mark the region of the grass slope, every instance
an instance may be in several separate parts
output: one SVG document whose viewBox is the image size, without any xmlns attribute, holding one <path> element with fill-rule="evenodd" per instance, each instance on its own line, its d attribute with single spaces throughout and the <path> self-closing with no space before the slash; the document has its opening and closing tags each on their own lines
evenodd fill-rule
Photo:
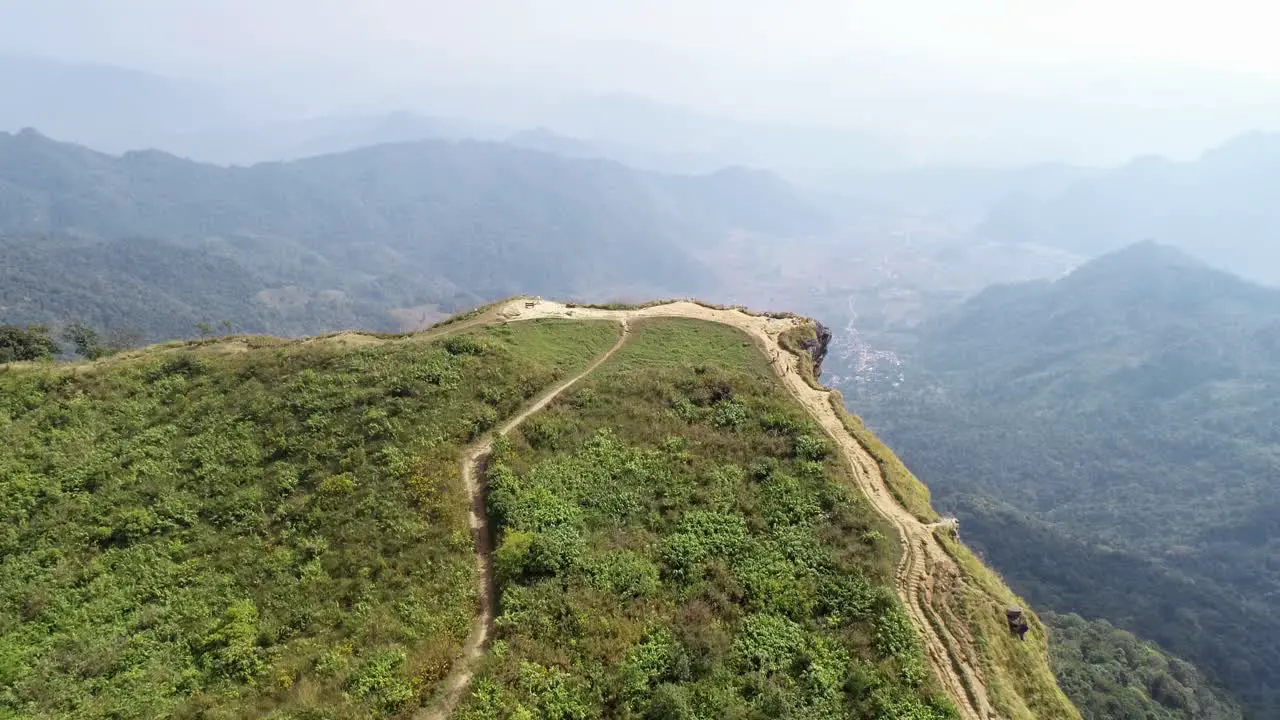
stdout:
<svg viewBox="0 0 1280 720">
<path fill-rule="evenodd" d="M 520 407 L 532 395 L 583 366 L 617 340 L 617 327 L 607 323 L 538 322 L 463 332 L 444 340 L 350 336 L 299 342 L 258 339 L 158 348 L 94 365 L 0 365 L 0 607 L 0 717 L 386 717 L 429 699 L 466 635 L 475 608 L 474 559 L 458 465 L 462 445 Z"/>
<path fill-rule="evenodd" d="M 779 386 L 751 339 L 735 329 L 703 321 L 665 319 L 636 322 L 631 340 L 610 361 L 498 445 L 488 465 L 490 515 L 499 525 L 496 565 L 501 592 L 494 645 L 460 714 L 466 718 L 664 717 L 668 718 L 841 717 L 946 718 L 953 712 L 928 679 L 920 646 L 891 585 L 898 550 L 888 528 L 858 493 L 819 429 Z"/>
</svg>

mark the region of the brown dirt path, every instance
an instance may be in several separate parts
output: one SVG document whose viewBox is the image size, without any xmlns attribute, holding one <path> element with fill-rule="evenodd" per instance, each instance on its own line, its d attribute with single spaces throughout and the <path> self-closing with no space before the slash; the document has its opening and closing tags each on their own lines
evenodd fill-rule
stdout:
<svg viewBox="0 0 1280 720">
<path fill-rule="evenodd" d="M 479 585 L 480 612 L 474 620 L 462 652 L 444 681 L 442 695 L 433 705 L 417 713 L 416 720 L 445 720 L 451 715 L 471 682 L 476 664 L 480 659 L 492 631 L 495 606 L 495 587 L 492 563 L 492 531 L 488 520 L 483 482 L 483 466 L 492 450 L 494 438 L 508 433 L 533 414 L 541 410 L 562 393 L 595 370 L 621 348 L 629 337 L 629 328 L 623 318 L 621 336 L 614 346 L 594 360 L 585 370 L 547 391 L 497 429 L 466 449 L 462 462 L 462 476 L 471 506 L 469 520 L 476 548 L 476 566 Z M 470 327 L 484 321 L 467 322 L 464 327 Z M 458 329 L 450 325 L 450 334 Z"/>
<path fill-rule="evenodd" d="M 875 460 L 846 430 L 829 401 L 829 391 L 811 387 L 799 372 L 801 359 L 780 347 L 780 334 L 806 321 L 796 318 L 771 318 L 734 310 L 715 309 L 685 300 L 633 310 L 609 310 L 567 306 L 561 303 L 521 298 L 511 301 L 497 313 L 505 322 L 542 318 L 603 319 L 622 322 L 649 317 L 680 317 L 712 321 L 739 328 L 761 344 L 783 384 L 837 444 L 848 463 L 859 486 L 874 508 L 896 528 L 901 538 L 902 555 L 896 575 L 896 588 L 923 643 L 929 667 L 964 720 L 992 720 L 999 717 L 990 705 L 980 655 L 966 626 L 953 627 L 957 616 L 947 602 L 952 587 L 964 577 L 960 569 L 932 533 L 936 524 L 924 524 L 895 500 Z M 940 617 L 937 608 L 943 608 L 947 618 Z"/>
</svg>

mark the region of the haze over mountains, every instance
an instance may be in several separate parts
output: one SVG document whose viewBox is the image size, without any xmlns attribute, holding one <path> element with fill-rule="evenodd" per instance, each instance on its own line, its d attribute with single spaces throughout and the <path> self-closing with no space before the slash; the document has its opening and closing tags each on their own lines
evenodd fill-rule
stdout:
<svg viewBox="0 0 1280 720">
<path fill-rule="evenodd" d="M 704 172 L 723 165 L 747 164 L 808 176 L 938 165 L 1016 166 L 1053 160 L 1088 165 L 1121 163 L 1134 155 L 1156 153 L 1187 159 L 1235 134 L 1259 128 L 1280 128 L 1280 84 L 1242 75 L 1135 70 L 1128 73 L 1043 65 L 1017 72 L 962 70 L 935 62 L 914 62 L 873 54 L 745 72 L 752 65 L 703 63 L 700 73 L 684 73 L 690 83 L 709 84 L 695 92 L 674 95 L 639 81 L 624 89 L 585 81 L 577 85 L 565 70 L 530 69 L 525 76 L 466 59 L 437 57 L 416 72 L 408 59 L 377 68 L 319 67 L 303 72 L 259 66 L 226 76 L 194 69 L 174 73 L 172 63 L 153 64 L 144 72 L 103 62 L 58 60 L 32 54 L 0 56 L 0 90 L 8 100 L 0 112 L 0 131 L 32 126 L 51 136 L 111 152 L 154 147 L 208 162 L 246 164 L 349 149 L 365 144 L 435 137 L 497 139 L 540 128 L 590 143 L 613 157 L 662 170 Z M 640 47 L 630 60 L 660 67 L 660 52 Z M 766 109 L 725 100 L 752 97 Z M 1186 97 L 1213 97 L 1214 103 L 1187 104 Z M 1178 113 L 1179 123 L 1162 122 L 1171 113 Z"/>
<path fill-rule="evenodd" d="M 981 237 L 1049 245 L 1084 254 L 1108 252 L 1142 239 L 1151 239 L 1180 248 L 1205 261 L 1261 282 L 1280 283 L 1280 210 L 1280 135 L 1253 132 L 1210 150 L 1192 162 L 1173 162 L 1156 157 L 1141 158 L 1118 169 L 1091 175 L 1048 197 L 1010 200 L 996 209 L 975 232 Z"/>
</svg>

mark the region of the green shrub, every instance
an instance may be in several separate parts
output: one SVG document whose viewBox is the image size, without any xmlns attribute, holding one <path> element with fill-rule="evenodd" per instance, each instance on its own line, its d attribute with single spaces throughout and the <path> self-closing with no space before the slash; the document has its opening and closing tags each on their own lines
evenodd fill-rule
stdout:
<svg viewBox="0 0 1280 720">
<path fill-rule="evenodd" d="M 697 405 L 687 398 L 683 397 L 679 397 L 673 401 L 671 407 L 676 416 L 687 423 L 695 423 L 699 421 L 701 413 Z"/>
<path fill-rule="evenodd" d="M 487 405 L 482 405 L 475 408 L 468 423 L 469 429 L 467 439 L 471 440 L 475 440 L 497 424 L 498 418 L 498 413 L 494 408 Z"/>
<path fill-rule="evenodd" d="M 658 630 L 647 635 L 644 640 L 629 652 L 619 669 L 623 698 L 634 707 L 641 705 L 641 700 L 646 700 L 657 686 L 663 682 L 683 679 L 676 676 L 677 662 L 680 652 L 678 644 L 667 630 Z"/>
<path fill-rule="evenodd" d="M 257 645 L 259 611 L 250 600 L 240 600 L 231 604 L 224 613 L 222 621 L 218 628 L 205 638 L 203 660 L 206 668 L 215 676 L 237 682 L 250 682 L 266 668 L 262 651 Z"/>
<path fill-rule="evenodd" d="M 529 444 L 536 449 L 549 450 L 555 450 L 561 448 L 564 439 L 565 429 L 561 424 L 541 416 L 537 416 L 527 419 L 520 427 L 520 433 Z"/>
<path fill-rule="evenodd" d="M 528 569 L 530 549 L 535 537 L 535 533 L 512 530 L 503 534 L 502 540 L 494 555 L 494 567 L 500 582 L 515 582 L 521 580 L 526 574 Z"/>
<path fill-rule="evenodd" d="M 626 550 L 607 554 L 594 560 L 586 570 L 592 587 L 625 599 L 641 598 L 654 595 L 660 587 L 660 577 L 658 567 L 642 555 L 633 551 Z"/>
<path fill-rule="evenodd" d="M 820 461 L 829 456 L 832 450 L 829 442 L 824 438 L 816 437 L 812 435 L 804 434 L 794 438 L 794 451 L 797 458 L 810 461 Z"/>
<path fill-rule="evenodd" d="M 732 556 L 742 548 L 748 537 L 746 522 L 742 517 L 716 512 L 696 511 L 688 514 L 676 532 L 669 535 L 663 541 L 662 552 L 664 561 L 677 577 L 686 577 L 702 562 L 713 556 Z"/>
<path fill-rule="evenodd" d="M 786 412 L 775 411 L 766 414 L 760 419 L 761 427 L 768 433 L 781 436 L 795 436 L 804 432 L 808 426 L 808 422 L 804 419 Z"/>
<path fill-rule="evenodd" d="M 733 642 L 733 654 L 746 669 L 768 673 L 776 673 L 788 670 L 808 643 L 808 634 L 802 626 L 787 618 L 769 614 L 753 614 L 743 620 L 741 629 Z"/>
<path fill-rule="evenodd" d="M 557 525 L 534 533 L 525 558 L 525 569 L 527 574 L 535 576 L 553 576 L 565 574 L 578 563 L 585 551 L 586 544 L 582 531 L 577 528 L 564 525 Z"/>
<path fill-rule="evenodd" d="M 518 687 L 524 696 L 528 698 L 530 707 L 535 711 L 528 716 L 549 720 L 587 720 L 597 715 L 592 709 L 593 705 L 582 683 L 561 670 L 523 661 L 519 667 Z"/>
<path fill-rule="evenodd" d="M 720 401 L 715 405 L 712 420 L 713 425 L 719 428 L 736 431 L 746 424 L 749 419 L 747 409 L 742 403 L 732 400 Z"/>
<path fill-rule="evenodd" d="M 412 683 L 404 676 L 403 671 L 406 660 L 406 652 L 400 648 L 393 648 L 375 653 L 360 664 L 358 668 L 348 679 L 346 685 L 348 691 L 356 698 L 368 704 L 383 713 L 394 713 L 414 698 L 414 689 Z"/>
<path fill-rule="evenodd" d="M 883 656 L 904 659 L 915 656 L 920 650 L 916 636 L 910 620 L 905 611 L 898 604 L 881 603 L 875 622 L 875 644 L 877 649 Z"/>
<path fill-rule="evenodd" d="M 532 531 L 538 531 L 566 525 L 576 525 L 582 521 L 583 511 L 577 504 L 544 486 L 525 487 L 519 486 L 513 488 L 508 478 L 515 478 L 514 474 L 498 474 L 498 481 L 491 480 L 492 493 L 490 502 L 502 524 L 513 529 Z"/>
<path fill-rule="evenodd" d="M 326 477 L 320 482 L 318 490 L 322 496 L 333 497 L 338 497 L 348 495 L 354 491 L 356 487 L 356 483 L 354 477 L 349 473 L 341 473 Z"/>
<path fill-rule="evenodd" d="M 443 344 L 447 352 L 452 355 L 464 355 L 477 356 L 483 354 L 487 348 L 486 344 L 473 335 L 469 334 L 453 335 L 446 339 Z"/>
<path fill-rule="evenodd" d="M 824 612 L 831 618 L 833 624 L 851 624 L 873 617 L 878 608 L 893 601 L 875 588 L 860 574 L 841 575 L 824 577 L 821 595 Z"/>
</svg>

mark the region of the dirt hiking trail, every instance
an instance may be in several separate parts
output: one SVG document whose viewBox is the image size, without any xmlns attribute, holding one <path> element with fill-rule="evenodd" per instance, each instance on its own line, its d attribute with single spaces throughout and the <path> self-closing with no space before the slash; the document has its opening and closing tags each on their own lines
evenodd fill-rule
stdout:
<svg viewBox="0 0 1280 720">
<path fill-rule="evenodd" d="M 482 656 L 492 630 L 495 605 L 495 587 L 492 563 L 492 529 L 489 525 L 483 481 L 483 467 L 492 450 L 494 438 L 508 433 L 529 417 L 544 408 L 563 392 L 587 376 L 614 355 L 625 343 L 629 336 L 629 329 L 624 318 L 620 338 L 611 348 L 596 358 L 585 370 L 547 391 L 496 430 L 469 446 L 464 453 L 461 470 L 470 505 L 469 522 L 476 549 L 476 566 L 479 583 L 480 612 L 474 620 L 461 654 L 443 683 L 442 695 L 432 706 L 421 711 L 415 716 L 417 720 L 445 720 L 450 717 L 471 682 L 475 667 Z"/>
<path fill-rule="evenodd" d="M 895 500 L 875 460 L 849 433 L 831 405 L 829 391 L 811 387 L 799 370 L 802 359 L 783 349 L 778 340 L 782 333 L 807 322 L 799 318 L 770 318 L 732 309 L 717 309 L 684 300 L 632 310 L 613 310 L 579 307 L 539 299 L 517 298 L 449 331 L 492 322 L 510 322 L 548 318 L 615 321 L 623 325 L 623 334 L 617 343 L 581 373 L 541 395 L 539 399 L 465 452 L 462 471 L 471 504 L 470 522 L 476 541 L 481 607 L 461 655 L 444 683 L 443 697 L 418 715 L 419 720 L 446 720 L 469 685 L 492 628 L 495 599 L 491 560 L 492 547 L 480 470 L 496 436 L 507 433 L 609 359 L 627 341 L 630 321 L 646 318 L 690 318 L 720 323 L 741 329 L 761 345 L 784 386 L 821 426 L 838 446 L 864 495 L 876 510 L 895 527 L 900 536 L 902 552 L 895 579 L 897 591 L 924 646 L 925 655 L 931 671 L 964 720 L 999 720 L 990 704 L 980 658 L 966 623 L 958 618 L 948 601 L 964 575 L 932 532 L 944 523 L 924 524 Z"/>
<path fill-rule="evenodd" d="M 631 310 L 610 310 L 570 306 L 541 299 L 517 298 L 498 310 L 498 316 L 507 322 L 542 318 L 601 319 L 624 323 L 645 318 L 678 317 L 718 322 L 744 331 L 761 345 L 785 388 L 799 401 L 839 447 L 862 491 L 874 508 L 896 528 L 901 538 L 902 555 L 896 574 L 896 588 L 923 643 L 929 667 L 964 720 L 996 720 L 999 716 L 991 709 L 981 659 L 965 622 L 959 620 L 947 601 L 964 575 L 932 532 L 938 524 L 924 524 L 893 498 L 877 462 L 848 431 L 830 403 L 830 392 L 811 387 L 799 371 L 801 358 L 783 349 L 778 340 L 782 333 L 808 321 L 798 318 L 776 318 L 754 315 L 735 309 L 716 309 L 685 300 Z"/>
</svg>

